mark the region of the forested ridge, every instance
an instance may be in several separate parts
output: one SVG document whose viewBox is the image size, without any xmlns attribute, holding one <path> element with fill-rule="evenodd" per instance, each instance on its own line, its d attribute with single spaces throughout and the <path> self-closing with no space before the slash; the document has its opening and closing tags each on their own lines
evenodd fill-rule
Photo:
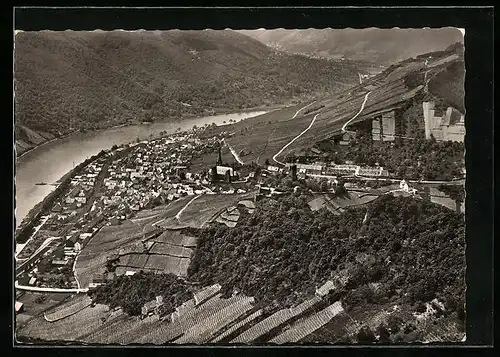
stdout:
<svg viewBox="0 0 500 357">
<path fill-rule="evenodd" d="M 126 123 L 156 120 L 175 120 L 188 116 L 197 116 L 210 113 L 283 103 L 287 100 L 308 98 L 342 88 L 357 81 L 356 68 L 351 65 L 307 58 L 273 51 L 258 41 L 233 31 L 184 31 L 172 30 L 163 32 L 151 31 L 127 32 L 123 31 L 101 32 L 49 31 L 17 33 L 15 39 L 15 94 L 16 125 L 24 125 L 33 130 L 60 135 L 76 129 L 98 129 Z"/>
<path fill-rule="evenodd" d="M 345 285 L 336 292 L 347 309 L 367 303 L 394 303 L 417 307 L 438 297 L 450 311 L 462 311 L 465 298 L 465 243 L 464 216 L 425 200 L 406 197 L 383 196 L 367 207 L 351 208 L 339 217 L 324 209 L 314 214 L 307 206 L 308 196 L 295 194 L 290 196 L 260 204 L 252 215 L 243 216 L 235 229 L 221 225 L 203 230 L 188 272 L 190 279 L 206 285 L 220 282 L 226 295 L 237 289 L 270 307 L 292 306 L 304 300 L 329 279 L 344 281 Z M 371 283 L 380 283 L 375 292 L 371 287 Z"/>
</svg>

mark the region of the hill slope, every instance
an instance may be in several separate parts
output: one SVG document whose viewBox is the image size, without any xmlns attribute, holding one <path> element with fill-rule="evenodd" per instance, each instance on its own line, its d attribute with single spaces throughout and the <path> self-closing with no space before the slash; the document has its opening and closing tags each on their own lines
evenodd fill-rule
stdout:
<svg viewBox="0 0 500 357">
<path fill-rule="evenodd" d="M 330 58 L 342 58 L 372 62 L 381 65 L 388 65 L 423 53 L 441 50 L 456 42 L 463 42 L 463 37 L 459 30 L 453 28 L 431 29 L 379 29 L 375 28 L 359 29 L 314 29 L 292 30 L 279 29 L 271 30 L 245 30 L 239 31 L 266 44 L 288 52 L 306 54 Z"/>
<path fill-rule="evenodd" d="M 263 164 L 267 158 L 271 160 L 286 144 L 291 143 L 279 156 L 283 160 L 289 154 L 312 146 L 317 142 L 328 139 L 341 133 L 341 128 L 359 112 L 361 113 L 350 123 L 353 124 L 374 118 L 378 113 L 394 108 L 399 108 L 404 111 L 403 115 L 408 123 L 416 123 L 423 127 L 422 100 L 434 100 L 441 110 L 451 105 L 464 112 L 464 71 L 463 45 L 452 45 L 444 51 L 429 53 L 394 64 L 381 73 L 341 93 L 319 97 L 308 109 L 301 105 L 272 112 L 225 127 L 212 129 L 207 135 L 224 131 L 230 136 L 226 141 L 238 152 L 245 151 L 250 153 L 242 157 L 244 162 L 258 161 Z M 425 81 L 428 80 L 428 92 L 425 91 Z M 363 110 L 359 111 L 364 103 Z"/>
<path fill-rule="evenodd" d="M 158 32 L 147 31 L 77 32 L 72 31 L 56 32 L 17 33 L 15 40 L 15 88 L 16 134 L 21 135 L 20 124 L 30 129 L 60 135 L 76 129 L 96 129 L 132 122 L 155 120 L 173 120 L 187 116 L 202 115 L 208 112 L 232 110 L 283 103 L 285 99 L 310 97 L 320 92 L 336 90 L 356 81 L 356 68 L 343 64 L 280 53 L 251 38 L 233 31 L 182 31 L 174 30 Z M 37 143 L 24 141 L 26 147 Z"/>
</svg>

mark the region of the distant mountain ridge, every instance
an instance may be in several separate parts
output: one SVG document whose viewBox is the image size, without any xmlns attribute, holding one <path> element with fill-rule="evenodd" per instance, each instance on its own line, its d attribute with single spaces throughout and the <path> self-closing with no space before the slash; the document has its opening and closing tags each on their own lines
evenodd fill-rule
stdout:
<svg viewBox="0 0 500 357">
<path fill-rule="evenodd" d="M 176 120 L 184 117 L 201 116 L 217 112 L 238 111 L 243 109 L 284 103 L 286 101 L 308 99 L 318 94 L 344 88 L 357 81 L 357 69 L 354 65 L 315 59 L 278 52 L 256 40 L 232 30 L 172 31 L 99 31 L 87 32 L 61 31 L 19 32 L 15 38 L 15 105 L 16 137 L 18 154 L 28 150 L 39 142 L 30 140 L 21 126 L 40 133 L 47 133 L 58 136 L 80 129 L 100 129 L 122 124 L 156 120 Z"/>
<path fill-rule="evenodd" d="M 329 29 L 310 29 L 290 30 L 286 29 L 264 30 L 241 30 L 240 32 L 256 39 L 263 43 L 287 52 L 337 59 L 343 58 L 360 61 L 366 61 L 385 66 L 420 54 L 442 50 L 456 42 L 463 43 L 463 36 L 459 29 L 453 28 L 427 29 L 380 29 L 376 28 L 358 29 Z"/>
</svg>

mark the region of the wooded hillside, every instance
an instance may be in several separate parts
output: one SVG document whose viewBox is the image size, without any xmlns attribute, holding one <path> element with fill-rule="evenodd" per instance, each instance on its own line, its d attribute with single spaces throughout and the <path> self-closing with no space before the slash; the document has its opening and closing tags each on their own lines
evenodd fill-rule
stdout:
<svg viewBox="0 0 500 357">
<path fill-rule="evenodd" d="M 237 289 L 269 306 L 290 306 L 302 302 L 329 279 L 337 280 L 347 276 L 347 283 L 344 288 L 337 290 L 338 296 L 348 308 L 366 303 L 392 303 L 416 307 L 435 298 L 440 299 L 450 311 L 462 310 L 465 296 L 465 231 L 464 216 L 425 200 L 405 197 L 382 196 L 367 207 L 350 208 L 339 217 L 324 209 L 315 214 L 307 206 L 307 196 L 295 194 L 278 200 L 272 200 L 258 206 L 254 214 L 242 217 L 235 228 L 230 229 L 221 225 L 204 230 L 188 271 L 190 279 L 198 281 L 205 285 L 219 283 L 228 294 Z M 381 284 L 375 292 L 368 286 L 371 282 Z"/>
<path fill-rule="evenodd" d="M 78 129 L 98 129 L 126 123 L 159 120 L 177 120 L 183 117 L 207 115 L 214 112 L 237 111 L 242 109 L 283 103 L 294 98 L 298 100 L 342 88 L 357 81 L 356 68 L 341 63 L 318 60 L 276 52 L 254 39 L 230 30 L 218 31 L 172 31 L 103 32 L 47 31 L 18 33 L 15 38 L 15 94 L 16 126 L 23 125 L 33 130 L 59 135 Z"/>
</svg>

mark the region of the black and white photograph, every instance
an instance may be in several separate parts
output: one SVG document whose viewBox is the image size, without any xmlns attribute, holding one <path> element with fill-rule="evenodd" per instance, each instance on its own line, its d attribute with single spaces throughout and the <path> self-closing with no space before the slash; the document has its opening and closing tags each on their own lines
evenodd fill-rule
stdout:
<svg viewBox="0 0 500 357">
<path fill-rule="evenodd" d="M 16 344 L 151 346 L 190 345 L 321 345 L 466 343 L 467 339 L 465 200 L 465 151 L 467 111 L 465 107 L 465 29 L 445 26 L 438 28 L 203 29 L 199 30 L 16 30 L 14 36 L 15 174 L 14 331 Z"/>
</svg>

